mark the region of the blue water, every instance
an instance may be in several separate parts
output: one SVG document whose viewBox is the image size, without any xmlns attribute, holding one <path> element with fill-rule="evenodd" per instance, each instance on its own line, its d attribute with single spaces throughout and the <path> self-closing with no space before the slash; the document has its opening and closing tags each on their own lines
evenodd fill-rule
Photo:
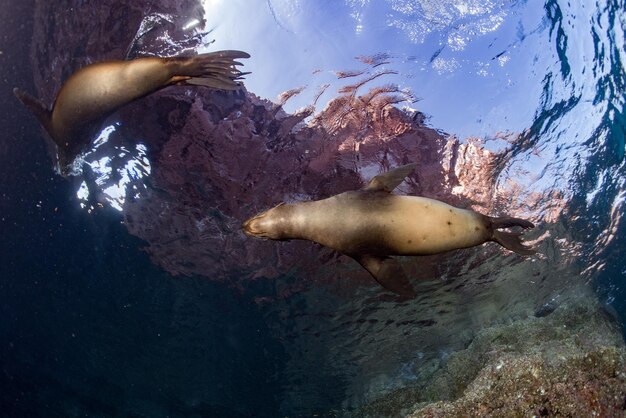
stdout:
<svg viewBox="0 0 626 418">
<path fill-rule="evenodd" d="M 424 113 L 430 126 L 467 143 L 482 137 L 485 148 L 499 152 L 496 190 L 504 196 L 514 183 L 525 191 L 512 204 L 539 225 L 533 236 L 544 256 L 525 262 L 493 252 L 456 253 L 441 261 L 413 303 L 398 304 L 379 298 L 380 288 L 364 285 L 348 297 L 332 285 L 305 287 L 284 298 L 277 295 L 300 279 L 315 283 L 316 272 L 297 266 L 277 279 L 250 281 L 242 290 L 205 276 L 172 277 L 143 250 L 146 243 L 129 233 L 113 198 L 103 200 L 102 210 L 86 211 L 77 193 L 84 178 L 62 179 L 52 172 L 38 125 L 10 94 L 13 86 L 31 87 L 34 69 L 29 51 L 34 24 L 32 1 L 15 2 L 0 10 L 1 132 L 0 154 L 0 414 L 11 417 L 122 416 L 220 417 L 341 416 L 395 389 L 414 385 L 428 366 L 467 344 L 477 330 L 500 320 L 525 316 L 547 302 L 561 300 L 590 288 L 623 323 L 626 315 L 624 216 L 625 172 L 626 5 L 621 1 L 582 3 L 555 1 L 430 2 L 395 0 L 329 1 L 206 1 L 206 50 L 234 48 L 249 51 L 247 90 L 271 101 L 287 90 L 303 87 L 302 92 L 285 103 L 287 113 L 312 104 L 321 85 L 330 84 L 315 104 L 318 112 L 347 83 L 334 73 L 364 68 L 355 57 L 388 53 L 384 68 L 394 72 L 372 83 L 395 83 L 411 92 L 402 104 Z M 322 252 L 320 264 L 352 274 L 351 266 L 332 264 L 332 256 Z M 432 311 L 445 305 L 451 312 L 437 316 Z"/>
</svg>

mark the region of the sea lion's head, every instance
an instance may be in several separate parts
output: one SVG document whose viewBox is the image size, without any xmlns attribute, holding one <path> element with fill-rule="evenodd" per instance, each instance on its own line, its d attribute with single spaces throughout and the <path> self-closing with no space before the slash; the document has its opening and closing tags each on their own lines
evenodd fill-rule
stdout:
<svg viewBox="0 0 626 418">
<path fill-rule="evenodd" d="M 242 228 L 247 235 L 259 238 L 265 238 L 275 240 L 283 240 L 291 238 L 289 233 L 290 227 L 290 212 L 289 207 L 292 206 L 281 203 L 276 206 L 249 219 L 243 223 Z"/>
</svg>

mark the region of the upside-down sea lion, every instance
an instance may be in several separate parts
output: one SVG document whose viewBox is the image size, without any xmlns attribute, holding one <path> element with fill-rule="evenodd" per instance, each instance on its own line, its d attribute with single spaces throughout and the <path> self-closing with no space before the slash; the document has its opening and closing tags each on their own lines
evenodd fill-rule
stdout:
<svg viewBox="0 0 626 418">
<path fill-rule="evenodd" d="M 89 65 L 76 72 L 64 83 L 57 96 L 51 110 L 39 100 L 17 88 L 14 89 L 14 94 L 38 119 L 52 139 L 57 150 L 59 172 L 63 175 L 68 174 L 69 166 L 92 138 L 98 122 L 125 104 L 172 84 L 181 84 L 202 85 L 217 89 L 236 90 L 241 85 L 237 82 L 245 74 L 236 69 L 236 65 L 242 65 L 236 59 L 250 57 L 247 53 L 240 51 L 219 51 L 187 57 L 158 58 L 154 57 L 122 61 L 107 61 Z"/>
<path fill-rule="evenodd" d="M 491 217 L 469 210 L 457 208 L 436 200 L 422 197 L 392 195 L 391 191 L 415 168 L 415 164 L 409 164 L 375 177 L 361 190 L 342 193 L 323 200 L 279 205 L 247 220 L 242 227 L 247 235 L 277 240 L 303 239 L 317 242 L 354 258 L 385 288 L 406 297 L 415 297 L 415 292 L 399 263 L 389 257 L 393 255 L 428 255 L 479 245 L 493 240 L 508 249 L 523 255 L 535 254 L 534 250 L 522 244 L 520 237 L 521 233 L 501 231 L 497 229 L 513 227 L 532 228 L 533 224 L 526 220 L 509 217 Z"/>
</svg>

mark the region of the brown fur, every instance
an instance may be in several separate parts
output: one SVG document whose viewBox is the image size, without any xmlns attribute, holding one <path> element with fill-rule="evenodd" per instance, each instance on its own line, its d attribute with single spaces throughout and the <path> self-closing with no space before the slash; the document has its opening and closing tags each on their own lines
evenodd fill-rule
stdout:
<svg viewBox="0 0 626 418">
<path fill-rule="evenodd" d="M 189 57 L 161 58 L 142 58 L 126 61 L 110 61 L 97 63 L 84 67 L 72 75 L 61 88 L 51 109 L 47 108 L 41 101 L 18 89 L 14 89 L 15 96 L 33 112 L 53 141 L 57 149 L 58 168 L 63 175 L 68 174 L 68 166 L 92 139 L 94 129 L 98 128 L 97 123 L 124 105 L 171 84 L 184 83 L 207 86 L 220 89 L 233 90 L 239 88 L 238 80 L 243 74 L 234 67 L 240 64 L 234 59 L 250 57 L 246 53 L 238 51 L 220 51 Z"/>
<path fill-rule="evenodd" d="M 531 255 L 535 251 L 522 244 L 519 233 L 504 232 L 497 229 L 513 227 L 532 228 L 533 224 L 525 220 L 510 217 L 492 218 L 470 210 L 457 208 L 436 200 L 420 197 L 394 195 L 390 193 L 416 165 L 411 164 L 377 176 L 363 189 L 340 194 L 323 200 L 290 204 L 281 204 L 246 221 L 243 225 L 244 232 L 252 236 L 277 240 L 302 239 L 313 241 L 355 258 L 386 288 L 405 297 L 414 297 L 414 291 L 400 265 L 389 257 L 395 255 L 430 255 L 452 250 L 477 246 L 489 241 L 494 241 L 522 255 Z"/>
</svg>

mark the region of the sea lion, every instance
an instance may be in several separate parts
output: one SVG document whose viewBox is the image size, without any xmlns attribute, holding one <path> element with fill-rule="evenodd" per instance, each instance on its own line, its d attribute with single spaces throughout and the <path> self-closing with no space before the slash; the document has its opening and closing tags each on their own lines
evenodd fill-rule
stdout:
<svg viewBox="0 0 626 418">
<path fill-rule="evenodd" d="M 88 65 L 77 71 L 63 84 L 50 111 L 44 103 L 18 88 L 13 89 L 15 95 L 37 118 L 52 139 L 57 151 L 57 169 L 63 175 L 67 175 L 71 164 L 89 141 L 91 141 L 99 122 L 124 105 L 160 89 L 173 84 L 201 85 L 224 90 L 237 90 L 240 86 L 239 81 L 244 74 L 235 67 L 242 64 L 235 59 L 249 58 L 249 53 L 226 50 L 186 57 L 159 58 L 155 57 L 100 62 Z"/>
<path fill-rule="evenodd" d="M 512 227 L 533 228 L 533 224 L 526 220 L 509 217 L 489 217 L 471 210 L 457 208 L 437 200 L 421 197 L 390 194 L 415 168 L 416 164 L 409 164 L 375 177 L 361 190 L 342 193 L 323 200 L 288 204 L 282 203 L 247 220 L 241 227 L 247 235 L 276 240 L 301 239 L 313 241 L 336 250 L 355 259 L 385 288 L 405 297 L 415 297 L 415 292 L 398 261 L 389 257 L 393 255 L 430 255 L 479 245 L 493 240 L 508 249 L 522 255 L 531 255 L 535 253 L 533 249 L 522 244 L 520 237 L 521 233 L 500 231 L 499 229 Z"/>
</svg>

